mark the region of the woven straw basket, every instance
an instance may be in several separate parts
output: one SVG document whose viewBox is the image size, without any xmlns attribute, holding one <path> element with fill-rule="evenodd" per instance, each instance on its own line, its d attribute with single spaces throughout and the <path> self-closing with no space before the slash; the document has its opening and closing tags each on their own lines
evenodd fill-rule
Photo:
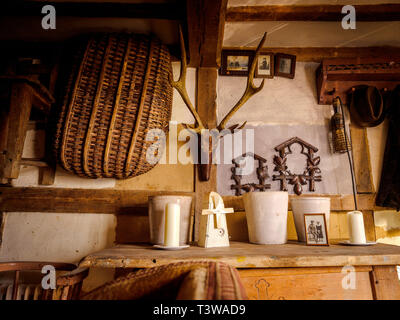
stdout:
<svg viewBox="0 0 400 320">
<path fill-rule="evenodd" d="M 94 178 L 104 177 L 122 179 L 136 176 L 145 173 L 155 166 L 146 161 L 146 152 L 152 141 L 145 141 L 148 131 L 152 129 L 161 129 L 166 133 L 171 114 L 172 100 L 172 87 L 168 79 L 172 75 L 169 51 L 159 40 L 143 35 L 121 34 L 102 34 L 92 36 L 83 43 L 76 52 L 66 85 L 58 118 L 54 144 L 54 150 L 58 161 L 66 170 L 83 177 Z"/>
</svg>

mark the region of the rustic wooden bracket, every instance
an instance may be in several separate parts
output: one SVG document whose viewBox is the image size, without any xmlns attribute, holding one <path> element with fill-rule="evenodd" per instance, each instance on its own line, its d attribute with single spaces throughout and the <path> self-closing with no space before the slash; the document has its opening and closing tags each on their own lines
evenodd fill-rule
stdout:
<svg viewBox="0 0 400 320">
<path fill-rule="evenodd" d="M 314 192 L 315 190 L 315 182 L 323 181 L 321 175 L 316 175 L 322 173 L 318 166 L 320 162 L 320 157 L 314 157 L 314 153 L 319 151 L 317 148 L 297 137 L 294 137 L 275 147 L 275 151 L 279 152 L 279 156 L 275 155 L 273 160 L 275 165 L 274 171 L 278 171 L 280 175 L 273 175 L 273 181 L 280 180 L 281 182 L 281 191 L 288 191 L 288 183 L 294 185 L 294 190 L 297 195 L 301 195 L 303 190 L 302 185 L 309 183 L 309 191 Z M 301 153 L 307 157 L 306 168 L 302 174 L 293 174 L 288 168 L 286 164 L 288 155 L 292 153 L 291 146 L 296 143 L 302 147 Z"/>
<path fill-rule="evenodd" d="M 400 57 L 365 58 L 349 58 L 343 59 L 339 58 L 333 59 L 324 59 L 316 72 L 317 90 L 318 104 L 331 105 L 335 97 L 339 96 L 344 104 L 348 104 L 348 94 L 355 86 L 364 85 L 374 86 L 381 90 L 393 90 L 400 80 Z"/>
<path fill-rule="evenodd" d="M 242 191 L 248 192 L 257 190 L 264 191 L 271 188 L 271 184 L 266 184 L 265 181 L 269 178 L 268 171 L 268 167 L 266 164 L 267 160 L 253 153 L 248 152 L 237 158 L 232 160 L 234 166 L 231 168 L 232 174 L 231 178 L 235 181 L 235 184 L 231 185 L 231 189 L 235 190 L 235 195 L 238 196 L 242 195 Z M 247 157 L 253 157 L 254 161 L 258 161 L 258 166 L 256 170 L 257 176 L 259 183 L 257 184 L 255 183 L 241 184 L 242 175 L 237 174 L 237 169 L 241 168 L 241 162 Z"/>
</svg>

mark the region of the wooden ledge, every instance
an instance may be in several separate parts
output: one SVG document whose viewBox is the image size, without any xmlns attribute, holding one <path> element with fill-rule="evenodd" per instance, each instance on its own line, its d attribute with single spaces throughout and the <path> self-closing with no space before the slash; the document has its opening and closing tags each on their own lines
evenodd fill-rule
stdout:
<svg viewBox="0 0 400 320">
<path fill-rule="evenodd" d="M 175 251 L 173 255 L 168 251 L 153 249 L 151 245 L 144 244 L 126 245 L 120 245 L 91 254 L 84 258 L 80 263 L 80 267 L 127 268 L 147 268 L 175 262 L 211 260 L 227 263 L 237 268 L 274 268 L 309 267 L 329 267 L 350 265 L 355 266 L 388 265 L 395 265 L 400 264 L 400 247 L 391 245 L 379 244 L 373 246 L 355 247 L 336 245 L 325 247 L 307 246 L 301 243 L 296 242 L 280 245 L 258 245 L 241 242 L 231 242 L 230 247 L 218 248 L 204 248 L 195 246 L 179 251 Z"/>
<path fill-rule="evenodd" d="M 166 194 L 177 195 L 185 195 L 192 196 L 195 194 L 191 192 L 146 191 L 104 189 L 80 189 L 76 188 L 72 189 L 64 188 L 40 187 L 35 188 L 13 187 L 0 187 L 0 212 L 43 212 L 66 213 L 97 213 L 120 214 L 147 215 L 147 205 L 149 196 Z"/>
</svg>

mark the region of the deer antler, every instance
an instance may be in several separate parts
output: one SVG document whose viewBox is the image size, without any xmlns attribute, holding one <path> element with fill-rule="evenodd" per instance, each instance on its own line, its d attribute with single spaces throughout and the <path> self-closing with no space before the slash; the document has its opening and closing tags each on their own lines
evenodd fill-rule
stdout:
<svg viewBox="0 0 400 320">
<path fill-rule="evenodd" d="M 181 63 L 180 75 L 178 81 L 173 81 L 171 74 L 170 78 L 170 82 L 172 86 L 178 91 L 182 98 L 184 102 L 195 119 L 195 125 L 183 124 L 185 127 L 194 131 L 197 133 L 200 133 L 202 129 L 205 129 L 204 125 L 203 125 L 199 115 L 194 107 L 191 102 L 188 95 L 186 88 L 186 81 L 187 61 L 186 52 L 183 37 L 182 30 L 179 26 L 180 39 L 181 53 L 182 56 Z"/>
<path fill-rule="evenodd" d="M 261 86 L 256 87 L 253 82 L 254 78 L 254 74 L 258 59 L 260 51 L 264 44 L 266 37 L 267 33 L 265 33 L 257 48 L 250 68 L 247 80 L 247 86 L 245 91 L 243 95 L 233 108 L 231 109 L 218 126 L 217 129 L 220 131 L 225 129 L 227 123 L 230 119 L 244 104 L 248 99 L 257 93 L 263 88 L 265 78 L 260 85 Z M 241 129 L 245 126 L 246 122 L 245 122 L 240 126 L 237 124 L 230 127 L 229 130 L 233 131 L 235 129 Z"/>
</svg>

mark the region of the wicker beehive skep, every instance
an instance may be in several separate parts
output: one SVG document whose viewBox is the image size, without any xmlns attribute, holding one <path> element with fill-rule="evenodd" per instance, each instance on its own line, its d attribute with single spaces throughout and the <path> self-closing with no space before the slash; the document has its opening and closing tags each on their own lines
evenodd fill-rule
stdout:
<svg viewBox="0 0 400 320">
<path fill-rule="evenodd" d="M 147 132 L 152 129 L 160 129 L 166 132 L 171 115 L 172 99 L 172 87 L 169 82 L 169 78 L 172 73 L 169 51 L 158 39 L 143 35 L 117 34 L 102 34 L 90 37 L 82 47 L 78 49 L 66 86 L 58 119 L 57 130 L 54 141 L 54 148 L 58 161 L 66 170 L 83 177 L 94 178 L 104 177 L 122 179 L 136 176 L 145 173 L 155 166 L 146 161 L 146 151 L 152 142 L 145 141 Z"/>
</svg>

